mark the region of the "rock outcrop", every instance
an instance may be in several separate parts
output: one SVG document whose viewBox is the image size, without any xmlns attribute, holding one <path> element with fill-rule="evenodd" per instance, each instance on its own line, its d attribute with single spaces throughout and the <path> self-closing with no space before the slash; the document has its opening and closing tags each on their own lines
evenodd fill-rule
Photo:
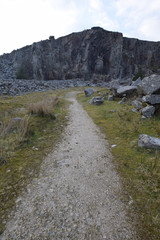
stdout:
<svg viewBox="0 0 160 240">
<path fill-rule="evenodd" d="M 160 42 L 155 42 L 143 41 L 136 39 L 125 38 L 121 33 L 114 32 L 110 32 L 98 27 L 94 27 L 94 28 L 77 33 L 73 33 L 67 36 L 56 39 L 50 36 L 49 40 L 38 42 L 7 54 L 0 56 L 0 79 L 32 79 L 45 80 L 74 79 L 78 78 L 91 79 L 96 82 L 98 81 L 107 82 L 113 79 L 127 79 L 144 75 L 148 75 L 152 73 L 160 71 Z"/>
</svg>

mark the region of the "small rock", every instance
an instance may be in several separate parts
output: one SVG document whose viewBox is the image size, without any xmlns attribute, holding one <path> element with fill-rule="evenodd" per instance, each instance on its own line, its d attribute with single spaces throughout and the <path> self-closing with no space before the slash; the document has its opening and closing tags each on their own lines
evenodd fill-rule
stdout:
<svg viewBox="0 0 160 240">
<path fill-rule="evenodd" d="M 113 95 L 109 95 L 108 97 L 108 101 L 113 101 L 114 100 L 114 96 Z"/>
<path fill-rule="evenodd" d="M 104 98 L 99 96 L 95 96 L 97 97 L 94 97 L 91 99 L 89 101 L 90 104 L 99 105 L 103 103 L 104 102 Z"/>
<path fill-rule="evenodd" d="M 18 122 L 22 121 L 22 118 L 17 117 L 12 119 L 12 120 L 16 122 Z"/>
<path fill-rule="evenodd" d="M 139 111 L 141 108 L 142 110 L 142 103 L 140 101 L 136 100 L 135 100 L 131 102 L 131 105 L 135 106 L 135 108 Z"/>
<path fill-rule="evenodd" d="M 132 111 L 132 112 L 137 113 L 137 109 L 133 108 Z"/>
<path fill-rule="evenodd" d="M 104 97 L 108 95 L 108 92 L 107 92 L 103 94 L 103 98 Z"/>
<path fill-rule="evenodd" d="M 94 92 L 92 88 L 88 88 L 84 90 L 85 96 L 87 97 L 91 96 Z"/>
<path fill-rule="evenodd" d="M 115 144 L 110 146 L 112 147 L 113 148 L 114 148 L 118 145 Z"/>
<path fill-rule="evenodd" d="M 148 106 L 142 109 L 142 115 L 147 118 L 150 118 L 154 115 L 155 111 L 155 107 L 153 106 Z"/>
<path fill-rule="evenodd" d="M 152 137 L 148 135 L 144 134 L 140 134 L 142 135 L 139 135 L 139 139 L 138 143 L 139 147 L 153 149 L 160 149 L 160 139 L 158 138 Z"/>
</svg>

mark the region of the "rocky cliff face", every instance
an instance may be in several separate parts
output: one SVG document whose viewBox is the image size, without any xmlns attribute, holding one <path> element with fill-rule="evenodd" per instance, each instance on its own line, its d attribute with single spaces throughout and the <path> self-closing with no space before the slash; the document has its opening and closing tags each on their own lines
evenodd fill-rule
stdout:
<svg viewBox="0 0 160 240">
<path fill-rule="evenodd" d="M 121 33 L 114 32 L 110 32 L 98 27 L 95 27 L 90 30 L 86 30 L 78 33 L 73 33 L 67 36 L 55 40 L 54 37 L 50 37 L 49 40 L 41 41 L 12 52 L 12 53 L 0 56 L 0 79 L 11 79 L 13 78 L 28 79 L 49 80 L 54 79 L 72 79 L 77 78 L 92 79 L 104 81 L 109 81 L 110 79 L 123 78 L 132 78 L 137 75 L 137 76 L 142 74 L 146 75 L 160 71 L 160 42 L 153 42 L 143 41 L 136 39 L 131 39 L 123 37 Z"/>
</svg>

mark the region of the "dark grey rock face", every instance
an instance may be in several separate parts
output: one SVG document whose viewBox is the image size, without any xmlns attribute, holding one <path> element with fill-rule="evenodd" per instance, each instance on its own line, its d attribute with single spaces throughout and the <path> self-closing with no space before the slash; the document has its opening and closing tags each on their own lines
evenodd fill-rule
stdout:
<svg viewBox="0 0 160 240">
<path fill-rule="evenodd" d="M 143 148 L 156 149 L 160 149 L 160 139 L 158 138 L 152 137 L 145 134 L 141 134 L 139 137 L 138 145 Z"/>
<path fill-rule="evenodd" d="M 49 40 L 41 41 L 12 52 L 12 53 L 0 56 L 0 79 L 12 79 L 16 78 L 21 79 L 51 80 L 84 78 L 89 80 L 92 78 L 96 81 L 108 82 L 114 79 L 120 79 L 123 83 L 123 79 L 131 79 L 141 71 L 145 75 L 153 74 L 153 69 L 157 71 L 160 69 L 160 42 L 153 42 L 141 41 L 137 39 L 131 39 L 123 37 L 121 33 L 107 31 L 101 28 L 91 28 L 93 29 L 83 31 L 78 33 L 73 33 L 67 36 L 56 39 L 50 36 Z"/>
</svg>

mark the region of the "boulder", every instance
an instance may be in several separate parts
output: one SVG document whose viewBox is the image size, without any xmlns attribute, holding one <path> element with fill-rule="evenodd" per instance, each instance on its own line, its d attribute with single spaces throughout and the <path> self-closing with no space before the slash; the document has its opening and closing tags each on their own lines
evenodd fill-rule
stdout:
<svg viewBox="0 0 160 240">
<path fill-rule="evenodd" d="M 150 118 L 154 115 L 155 111 L 155 107 L 153 106 L 148 106 L 142 109 L 142 115 L 146 118 Z"/>
<path fill-rule="evenodd" d="M 123 96 L 124 94 L 129 95 L 137 92 L 137 87 L 135 86 L 123 86 L 125 87 L 121 87 L 117 89 L 117 91 L 118 95 Z"/>
<path fill-rule="evenodd" d="M 138 111 L 141 109 L 142 109 L 142 103 L 139 101 L 137 100 L 135 100 L 131 102 L 131 105 L 135 107 Z"/>
<path fill-rule="evenodd" d="M 85 96 L 87 97 L 91 96 L 94 92 L 92 88 L 88 88 L 84 90 Z"/>
<path fill-rule="evenodd" d="M 108 97 L 108 101 L 113 101 L 114 100 L 114 96 L 113 95 L 109 95 Z"/>
<path fill-rule="evenodd" d="M 143 102 L 148 103 L 152 105 L 156 104 L 160 104 L 160 95 L 153 94 L 151 95 L 147 95 L 142 98 Z"/>
<path fill-rule="evenodd" d="M 145 95 L 158 94 L 160 93 L 160 75 L 152 74 L 154 75 L 151 75 L 147 77 L 144 78 L 140 84 L 138 84 L 138 88 L 139 92 L 140 92 Z"/>
<path fill-rule="evenodd" d="M 103 103 L 104 102 L 104 98 L 99 96 L 95 96 L 97 97 L 94 97 L 91 99 L 89 101 L 90 104 L 99 105 Z"/>
<path fill-rule="evenodd" d="M 158 138 L 152 137 L 145 134 L 141 134 L 140 136 L 139 134 L 139 139 L 138 143 L 139 147 L 153 149 L 160 149 L 160 139 Z"/>
<path fill-rule="evenodd" d="M 132 86 L 136 86 L 140 84 L 141 84 L 142 81 L 140 77 L 135 81 L 132 81 L 131 87 Z"/>
</svg>

